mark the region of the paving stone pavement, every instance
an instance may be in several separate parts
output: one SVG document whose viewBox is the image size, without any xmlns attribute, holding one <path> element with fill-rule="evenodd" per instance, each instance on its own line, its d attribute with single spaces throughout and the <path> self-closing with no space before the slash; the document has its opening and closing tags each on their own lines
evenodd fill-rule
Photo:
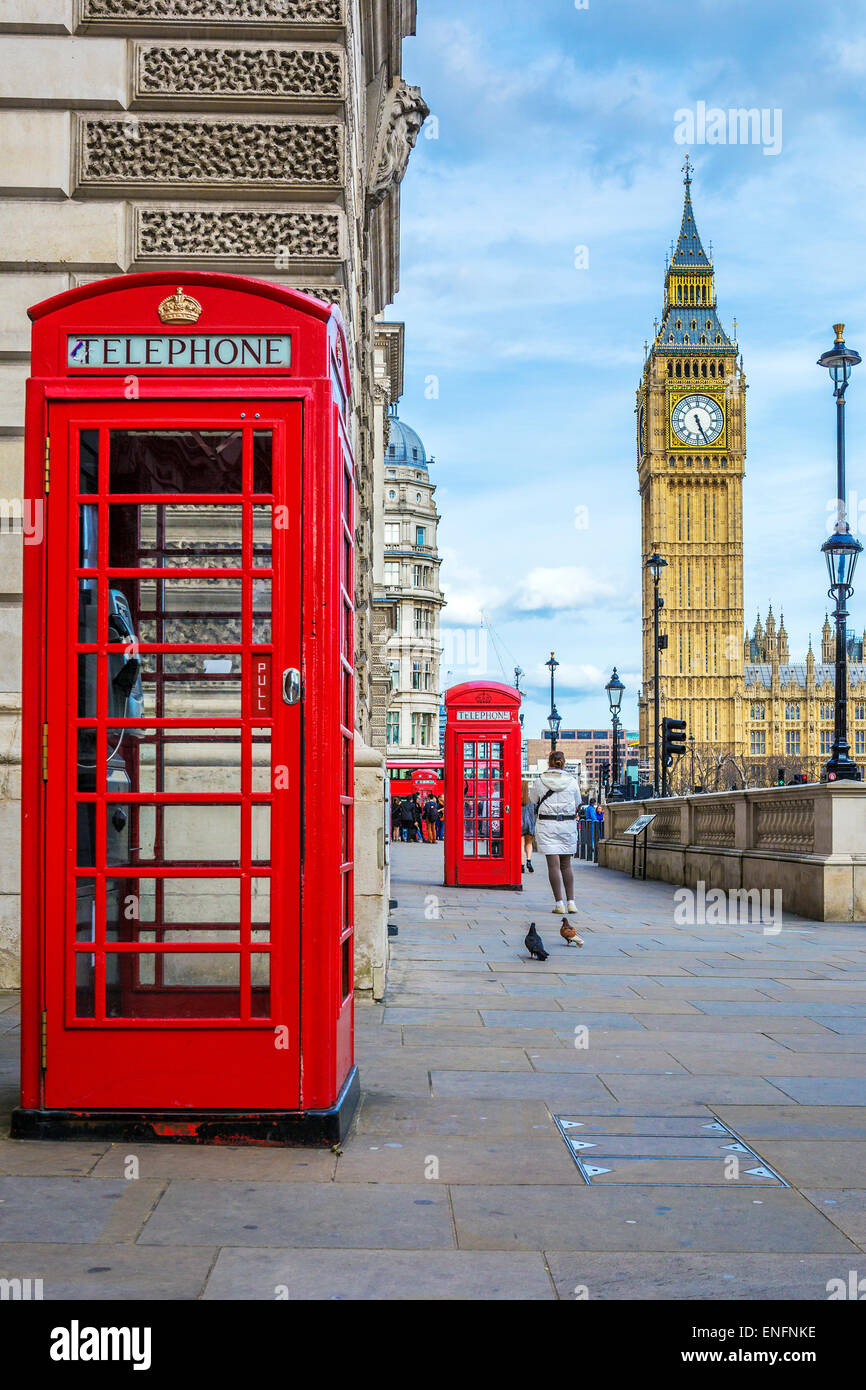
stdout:
<svg viewBox="0 0 866 1390">
<path fill-rule="evenodd" d="M 819 924 L 791 916 L 777 933 L 750 922 L 677 927 L 671 885 L 643 883 L 576 862 L 579 951 L 561 943 L 543 871 L 525 878 L 523 893 L 443 888 L 441 846 L 394 845 L 392 857 L 395 939 L 386 1001 L 357 1005 L 357 1053 L 363 1089 L 362 1105 L 342 1151 L 14 1142 L 5 1137 L 17 1092 L 17 1013 L 15 996 L 0 996 L 0 1277 L 42 1278 L 47 1299 L 466 1299 L 826 1299 L 827 1280 L 866 1273 L 866 925 Z M 521 942 L 533 919 L 551 954 L 546 962 L 530 961 Z M 563 1135 L 575 1137 L 575 1152 L 596 1176 L 588 1183 Z M 123 1176 L 131 1152 L 140 1160 L 136 1181 Z"/>
</svg>

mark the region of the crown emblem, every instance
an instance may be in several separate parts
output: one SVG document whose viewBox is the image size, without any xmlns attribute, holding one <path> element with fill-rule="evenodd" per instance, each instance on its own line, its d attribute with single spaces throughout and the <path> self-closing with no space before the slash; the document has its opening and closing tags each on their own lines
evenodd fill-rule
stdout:
<svg viewBox="0 0 866 1390">
<path fill-rule="evenodd" d="M 197 300 L 183 292 L 183 288 L 179 286 L 175 294 L 166 298 L 159 304 L 157 312 L 161 323 L 169 324 L 196 323 L 202 311 L 202 306 Z"/>
<path fill-rule="evenodd" d="M 490 705 L 492 702 L 492 696 L 486 693 L 482 693 L 477 696 L 477 703 L 480 705 Z"/>
</svg>

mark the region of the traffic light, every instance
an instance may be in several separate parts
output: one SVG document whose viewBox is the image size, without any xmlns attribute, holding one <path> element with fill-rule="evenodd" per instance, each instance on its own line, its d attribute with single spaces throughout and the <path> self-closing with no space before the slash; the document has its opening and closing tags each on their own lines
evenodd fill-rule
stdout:
<svg viewBox="0 0 866 1390">
<path fill-rule="evenodd" d="M 777 774 L 776 782 L 775 785 L 780 787 L 785 785 L 785 775 L 784 768 L 779 768 Z"/>
<path fill-rule="evenodd" d="M 662 719 L 662 728 L 663 758 L 666 766 L 670 766 L 674 757 L 685 755 L 686 749 L 686 721 L 679 719 L 666 718 Z"/>
<path fill-rule="evenodd" d="M 603 783 L 608 782 L 610 775 L 610 761 L 604 761 L 601 765 L 601 779 Z"/>
</svg>

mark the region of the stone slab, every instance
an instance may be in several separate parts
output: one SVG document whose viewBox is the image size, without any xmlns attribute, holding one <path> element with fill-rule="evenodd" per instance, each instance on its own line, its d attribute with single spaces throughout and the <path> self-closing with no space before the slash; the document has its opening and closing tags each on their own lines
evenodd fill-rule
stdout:
<svg viewBox="0 0 866 1390">
<path fill-rule="evenodd" d="M 224 1181 L 327 1182 L 333 1180 L 337 1159 L 331 1151 L 302 1148 L 257 1148 L 245 1146 L 190 1146 L 178 1144 L 115 1144 L 96 1163 L 93 1172 L 96 1177 L 122 1177 L 130 1155 L 137 1159 L 140 1178 L 163 1182 L 179 1178 L 218 1179 Z"/>
<path fill-rule="evenodd" d="M 518 1186 L 487 1191 L 482 1187 L 462 1186 L 451 1190 L 458 1242 L 462 1249 L 559 1249 L 566 1243 L 585 1250 L 632 1252 L 682 1250 L 769 1253 L 836 1253 L 847 1256 L 857 1253 L 857 1247 L 798 1193 L 789 1189 L 767 1188 L 757 1197 L 751 1187 L 608 1186 L 572 1187 L 538 1185 L 533 1187 Z"/>
<path fill-rule="evenodd" d="M 657 1105 L 662 1109 L 671 1103 L 699 1103 L 715 1107 L 725 1104 L 779 1103 L 783 1095 L 777 1084 L 760 1077 L 720 1075 L 693 1076 L 654 1076 L 650 1078 L 631 1077 L 622 1073 L 606 1072 L 600 1078 L 619 1103 L 652 1108 Z"/>
<path fill-rule="evenodd" d="M 0 1243 L 83 1243 L 116 1242 L 134 1238 L 162 1190 L 162 1184 L 87 1177 L 0 1177 Z"/>
<path fill-rule="evenodd" d="M 578 1106 L 585 1101 L 605 1102 L 611 1100 L 611 1093 L 595 1076 L 569 1073 L 534 1073 L 528 1074 L 477 1072 L 434 1072 L 432 1076 L 433 1096 L 438 1097 L 460 1097 L 532 1099 L 541 1099 L 558 1108 Z"/>
<path fill-rule="evenodd" d="M 405 1249 L 452 1248 L 453 1240 L 447 1192 L 432 1185 L 314 1184 L 307 1186 L 269 1182 L 225 1182 L 177 1180 L 170 1184 L 138 1239 L 141 1245 L 210 1245 L 327 1247 L 373 1249 Z"/>
<path fill-rule="evenodd" d="M 351 1139 L 345 1146 L 337 1166 L 336 1181 L 359 1183 L 415 1183 L 427 1180 L 427 1171 L 439 1175 L 429 1180 L 431 1187 L 468 1183 L 493 1185 L 543 1182 L 554 1183 L 582 1183 L 583 1179 L 561 1138 L 518 1139 L 513 1137 L 481 1139 L 442 1135 L 396 1140 L 385 1136 L 365 1135 Z"/>
<path fill-rule="evenodd" d="M 396 1139 L 413 1134 L 438 1135 L 461 1135 L 482 1139 L 490 1137 L 553 1137 L 557 1132 L 544 1102 L 537 1100 L 482 1100 L 471 1098 L 391 1099 L 371 1096 L 363 1101 L 353 1132 L 359 1135 L 380 1134 Z"/>
<path fill-rule="evenodd" d="M 861 1188 L 853 1190 L 833 1189 L 829 1190 L 815 1189 L 804 1190 L 804 1195 L 842 1232 L 861 1247 L 866 1249 L 866 1192 Z"/>
<path fill-rule="evenodd" d="M 513 1301 L 541 1301 L 556 1297 L 542 1255 L 471 1251 L 439 1251 L 407 1252 L 402 1250 L 334 1251 L 253 1250 L 236 1248 L 221 1250 L 205 1292 L 205 1300 L 274 1300 L 276 1290 L 293 1302 L 312 1300 L 438 1301 L 442 1300 Z"/>
<path fill-rule="evenodd" d="M 216 1254 L 216 1248 L 174 1249 L 170 1251 L 147 1249 L 135 1244 L 101 1244 L 97 1249 L 87 1244 L 21 1244 L 0 1245 L 0 1278 L 42 1278 L 44 1300 L 110 1301 L 115 1302 L 146 1300 L 168 1301 L 197 1299 L 201 1294 Z"/>
<path fill-rule="evenodd" d="M 848 1079 L 835 1079 L 821 1075 L 809 1077 L 775 1076 L 772 1081 L 774 1085 L 797 1102 L 808 1105 L 853 1105 L 866 1106 L 866 1081 L 858 1078 Z"/>
<path fill-rule="evenodd" d="M 44 1141 L 32 1141 L 1 1139 L 0 1144 L 0 1176 L 56 1176 L 85 1175 L 94 1171 L 99 1160 L 108 1148 L 106 1144 Z"/>
<path fill-rule="evenodd" d="M 826 1299 L 828 1280 L 841 1277 L 839 1256 L 791 1254 L 787 1255 L 737 1254 L 735 1259 L 727 1255 L 660 1252 L 651 1254 L 631 1252 L 626 1262 L 617 1254 L 546 1251 L 546 1258 L 560 1299 L 668 1301 L 813 1301 Z"/>
</svg>

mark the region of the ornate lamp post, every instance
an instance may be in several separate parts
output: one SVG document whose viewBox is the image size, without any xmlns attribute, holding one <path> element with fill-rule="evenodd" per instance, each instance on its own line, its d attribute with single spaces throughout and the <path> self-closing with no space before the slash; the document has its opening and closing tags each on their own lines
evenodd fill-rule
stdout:
<svg viewBox="0 0 866 1390">
<path fill-rule="evenodd" d="M 654 589 L 653 618 L 654 640 L 654 686 L 653 690 L 654 710 L 654 734 L 653 738 L 654 758 L 654 776 L 653 785 L 654 795 L 659 795 L 661 758 L 660 751 L 660 708 L 659 663 L 660 643 L 667 640 L 659 637 L 659 613 L 664 604 L 659 592 L 659 584 L 663 568 L 667 567 L 667 561 L 655 551 L 646 562 L 646 568 L 651 572 Z"/>
<path fill-rule="evenodd" d="M 559 664 L 552 651 L 551 656 L 545 665 L 550 669 L 551 691 L 551 707 L 548 721 L 551 737 L 551 751 L 556 751 L 558 737 L 561 725 L 561 719 L 555 706 L 555 689 L 554 685 L 555 671 Z"/>
<path fill-rule="evenodd" d="M 523 734 L 525 716 L 523 710 L 521 702 L 521 708 L 519 716 L 519 721 L 521 729 L 521 772 L 527 771 L 527 753 L 525 741 Z M 518 665 L 514 669 L 514 682 L 515 688 L 522 696 L 523 692 L 520 687 L 520 680 L 525 673 Z"/>
<path fill-rule="evenodd" d="M 608 697 L 612 720 L 612 784 L 608 800 L 623 800 L 622 792 L 619 785 L 619 713 L 625 687 L 619 678 L 616 667 L 614 667 L 612 676 L 605 688 Z"/>
<path fill-rule="evenodd" d="M 850 532 L 846 510 L 845 431 L 845 392 L 853 369 L 861 360 L 860 354 L 844 345 L 844 324 L 835 324 L 835 346 L 819 358 L 817 363 L 830 371 L 837 408 L 837 518 L 833 533 L 822 546 L 830 580 L 829 596 L 834 599 L 836 628 L 834 738 L 830 758 L 823 769 L 822 780 L 860 780 L 859 770 L 851 758 L 847 736 L 847 621 L 848 615 L 847 602 L 853 592 L 853 576 L 862 545 Z"/>
</svg>

